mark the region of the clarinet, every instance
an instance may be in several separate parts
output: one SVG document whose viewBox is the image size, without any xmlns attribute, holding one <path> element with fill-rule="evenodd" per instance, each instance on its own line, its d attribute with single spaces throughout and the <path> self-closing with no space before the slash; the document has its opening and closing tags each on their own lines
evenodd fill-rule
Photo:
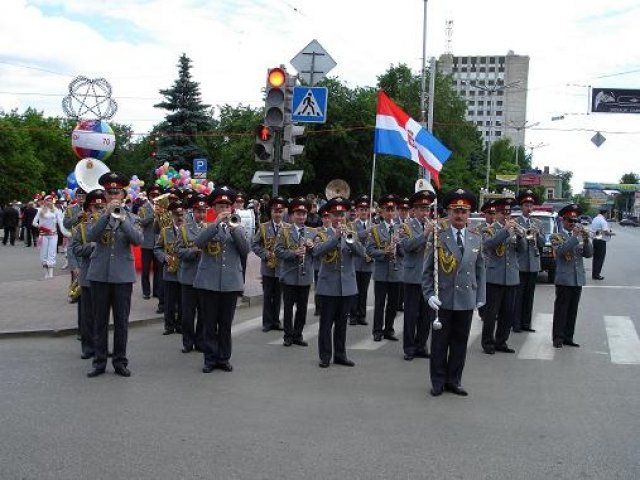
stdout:
<svg viewBox="0 0 640 480">
<path fill-rule="evenodd" d="M 306 251 L 305 240 L 303 232 L 299 235 L 298 247 L 305 247 L 305 251 L 301 257 L 300 256 L 299 264 L 300 275 L 304 276 L 306 275 L 305 263 Z"/>
</svg>

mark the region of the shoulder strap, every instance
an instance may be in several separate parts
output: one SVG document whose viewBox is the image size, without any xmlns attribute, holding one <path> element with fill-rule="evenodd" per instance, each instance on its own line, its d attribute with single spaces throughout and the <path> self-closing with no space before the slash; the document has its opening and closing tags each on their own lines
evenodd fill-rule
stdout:
<svg viewBox="0 0 640 480">
<path fill-rule="evenodd" d="M 266 246 L 267 239 L 266 238 L 266 227 L 267 223 L 261 223 L 260 226 L 260 233 L 262 241 L 263 246 Z"/>
<path fill-rule="evenodd" d="M 404 230 L 406 235 L 411 239 L 413 238 L 413 235 L 410 227 L 408 223 L 403 223 L 402 226 L 403 230 Z"/>
<path fill-rule="evenodd" d="M 181 235 L 185 246 L 188 244 L 187 233 L 185 224 L 183 224 L 180 229 Z"/>
<path fill-rule="evenodd" d="M 86 236 L 86 227 L 84 223 L 82 223 L 79 225 L 80 231 L 81 242 L 83 245 L 87 243 Z"/>
<path fill-rule="evenodd" d="M 375 243 L 377 248 L 380 249 L 381 247 L 381 241 L 379 229 L 379 225 L 374 225 L 372 228 L 371 232 Z"/>
</svg>

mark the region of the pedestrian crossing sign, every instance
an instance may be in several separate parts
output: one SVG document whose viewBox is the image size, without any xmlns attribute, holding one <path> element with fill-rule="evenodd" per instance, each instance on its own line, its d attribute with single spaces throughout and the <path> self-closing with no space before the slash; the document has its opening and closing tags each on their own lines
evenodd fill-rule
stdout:
<svg viewBox="0 0 640 480">
<path fill-rule="evenodd" d="M 328 91 L 327 87 L 315 87 L 297 86 L 293 88 L 292 105 L 292 121 L 302 123 L 326 123 L 326 118 Z"/>
</svg>

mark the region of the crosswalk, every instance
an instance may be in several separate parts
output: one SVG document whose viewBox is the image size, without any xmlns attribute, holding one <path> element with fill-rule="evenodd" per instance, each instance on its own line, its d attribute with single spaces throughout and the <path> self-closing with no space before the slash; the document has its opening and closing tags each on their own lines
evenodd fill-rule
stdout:
<svg viewBox="0 0 640 480">
<path fill-rule="evenodd" d="M 611 363 L 617 365 L 640 365 L 640 340 L 631 316 L 614 316 L 608 315 L 603 317 L 604 329 L 607 340 L 609 358 Z M 536 331 L 520 335 L 512 335 L 510 344 L 517 349 L 516 357 L 521 360 L 530 360 L 553 361 L 559 351 L 552 346 L 552 333 L 553 315 L 549 313 L 536 313 L 533 321 Z M 391 343 L 395 343 L 401 352 L 401 342 L 397 343 L 384 340 L 377 342 L 373 341 L 370 325 L 369 327 L 350 327 L 347 336 L 347 349 L 351 350 L 370 351 L 380 350 Z M 258 316 L 237 323 L 232 326 L 232 336 L 236 337 L 262 328 L 262 317 Z M 469 349 L 479 348 L 480 337 L 482 328 L 482 321 L 474 311 L 468 342 Z M 307 324 L 303 331 L 303 337 L 308 342 L 317 338 L 319 329 L 318 317 L 307 315 Z M 395 331 L 397 337 L 402 338 L 403 328 L 403 315 L 400 311 L 395 321 Z M 282 345 L 282 335 L 277 337 L 269 336 L 265 342 L 269 345 Z M 308 308 L 312 312 L 313 305 L 309 303 Z M 372 311 L 373 307 L 368 305 L 367 310 Z M 519 338 L 523 342 L 518 345 Z"/>
</svg>

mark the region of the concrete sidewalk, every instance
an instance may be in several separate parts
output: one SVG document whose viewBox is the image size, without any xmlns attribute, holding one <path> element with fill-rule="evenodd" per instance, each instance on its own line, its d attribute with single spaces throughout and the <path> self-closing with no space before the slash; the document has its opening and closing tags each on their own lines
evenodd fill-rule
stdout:
<svg viewBox="0 0 640 480">
<path fill-rule="evenodd" d="M 17 242 L 15 247 L 0 245 L 0 337 L 20 335 L 54 335 L 75 333 L 77 326 L 77 304 L 68 303 L 67 295 L 70 278 L 69 271 L 56 268 L 54 278 L 49 280 L 42 280 L 44 272 L 40 264 L 37 248 L 25 248 L 22 242 Z M 143 300 L 139 278 L 133 289 L 130 323 L 137 324 L 162 320 L 162 315 L 156 314 L 157 299 Z M 251 252 L 247 264 L 245 291 L 242 302 L 238 303 L 239 308 L 261 302 L 262 294 L 260 279 L 260 260 Z M 60 253 L 57 260 L 59 266 L 63 266 L 64 258 Z"/>
</svg>

